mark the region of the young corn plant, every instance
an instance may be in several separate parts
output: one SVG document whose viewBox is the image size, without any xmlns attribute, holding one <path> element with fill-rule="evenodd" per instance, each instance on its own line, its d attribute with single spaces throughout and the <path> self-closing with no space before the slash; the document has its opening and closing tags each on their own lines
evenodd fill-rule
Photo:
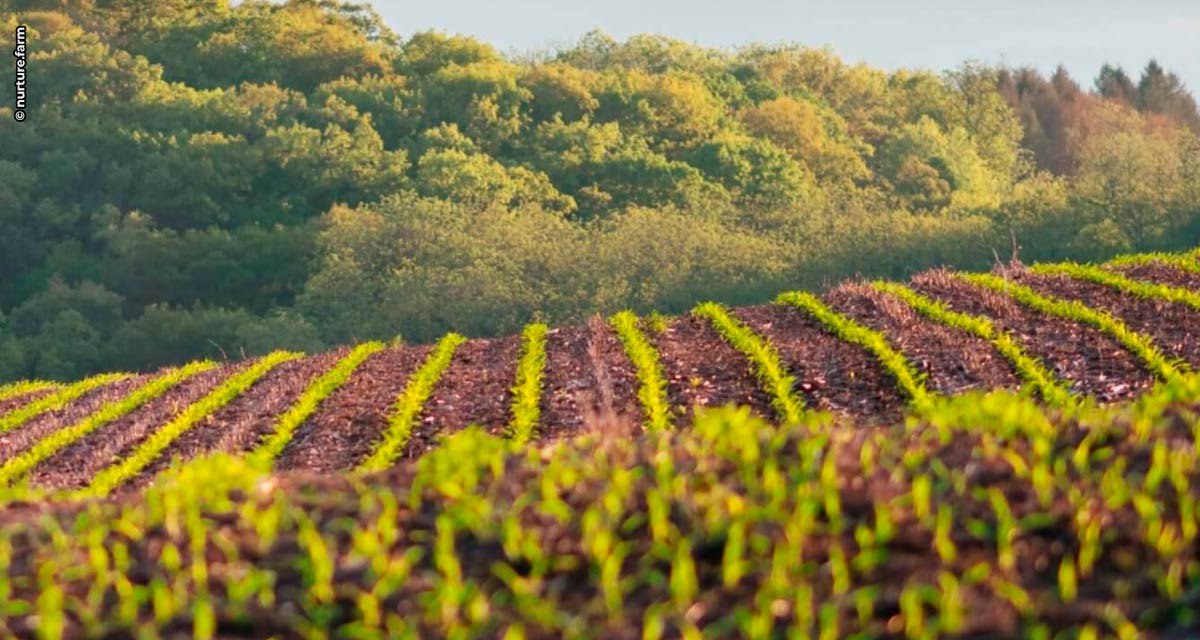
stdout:
<svg viewBox="0 0 1200 640">
<path fill-rule="evenodd" d="M 761 386 L 766 391 L 779 418 L 787 424 L 799 422 L 804 410 L 803 400 L 794 393 L 795 379 L 789 374 L 778 353 L 768 339 L 760 336 L 728 312 L 722 305 L 710 301 L 696 306 L 693 313 L 708 320 L 729 344 L 745 355 L 752 365 Z"/>
<path fill-rule="evenodd" d="M 32 419 L 44 413 L 60 409 L 91 391 L 104 386 L 125 380 L 133 376 L 127 373 L 109 373 L 91 377 L 65 387 L 58 391 L 47 396 L 35 400 L 0 417 L 0 433 L 11 431 Z"/>
<path fill-rule="evenodd" d="M 924 413 L 932 408 L 934 396 L 925 388 L 923 376 L 915 370 L 905 357 L 891 346 L 884 334 L 870 329 L 832 310 L 813 294 L 799 291 L 782 294 L 776 299 L 776 303 L 793 306 L 813 316 L 831 333 L 844 341 L 859 345 L 875 356 L 880 363 L 896 381 L 901 390 L 909 397 L 910 404 L 917 413 Z"/>
<path fill-rule="evenodd" d="M 124 398 L 107 404 L 78 423 L 54 432 L 36 443 L 32 447 L 7 461 L 0 468 L 0 485 L 7 486 L 18 480 L 41 462 L 71 444 L 102 427 L 123 417 L 192 377 L 216 367 L 213 361 L 201 361 L 172 370 L 140 387 Z"/>
<path fill-rule="evenodd" d="M 546 358 L 546 336 L 548 329 L 547 325 L 540 323 L 527 325 L 523 331 L 523 344 L 517 368 L 516 382 L 513 389 L 512 421 L 508 429 L 508 434 L 515 445 L 522 446 L 535 437 L 540 419 L 540 402 Z"/>
<path fill-rule="evenodd" d="M 1150 338 L 1132 330 L 1120 320 L 1107 313 L 1093 309 L 1080 302 L 1059 299 L 1041 295 L 1028 287 L 991 274 L 956 274 L 956 276 L 969 282 L 1011 297 L 1018 302 L 1039 312 L 1091 326 L 1111 337 L 1139 358 L 1150 371 L 1168 383 L 1182 384 L 1186 381 L 1185 367 L 1168 360 Z"/>
<path fill-rule="evenodd" d="M 357 346 L 331 369 L 319 377 L 305 390 L 296 403 L 277 421 L 273 432 L 250 456 L 252 462 L 261 467 L 270 468 L 293 437 L 296 431 L 319 407 L 324 400 L 343 385 L 358 368 L 372 355 L 386 347 L 382 342 L 369 342 Z"/>
<path fill-rule="evenodd" d="M 301 357 L 300 353 L 284 352 L 275 352 L 262 358 L 246 369 L 233 375 L 208 395 L 191 405 L 144 441 L 127 457 L 101 470 L 85 488 L 74 493 L 76 497 L 104 497 L 127 481 L 133 478 L 150 464 L 173 442 L 202 420 L 240 396 L 266 374 L 280 364 Z"/>
<path fill-rule="evenodd" d="M 646 429 L 651 432 L 668 430 L 672 427 L 666 382 L 660 364 L 657 351 L 638 327 L 637 317 L 631 312 L 625 311 L 613 315 L 610 321 L 617 333 L 627 355 L 635 367 L 640 385 L 638 396 L 644 411 Z"/>
<path fill-rule="evenodd" d="M 1200 311 L 1200 294 L 1186 289 L 1155 283 L 1142 282 L 1092 266 L 1069 263 L 1061 264 L 1041 264 L 1035 265 L 1029 269 L 1035 273 L 1054 275 L 1062 275 L 1095 283 L 1145 299 L 1165 301 L 1184 305 Z"/>
<path fill-rule="evenodd" d="M 367 459 L 356 468 L 360 472 L 380 471 L 390 467 L 410 438 L 418 416 L 431 394 L 435 385 L 449 366 L 457 348 L 467 340 L 458 334 L 449 333 L 439 342 L 420 369 L 410 379 L 395 406 L 382 440 Z"/>
<path fill-rule="evenodd" d="M 1076 400 L 1069 388 L 1038 360 L 1025 352 L 1011 334 L 998 330 L 988 317 L 965 314 L 954 311 L 942 302 L 924 296 L 901 284 L 882 281 L 876 281 L 871 285 L 878 290 L 890 294 L 904 302 L 921 315 L 948 326 L 967 332 L 991 343 L 997 351 L 1011 363 L 1019 376 L 1050 406 L 1068 406 Z"/>
</svg>

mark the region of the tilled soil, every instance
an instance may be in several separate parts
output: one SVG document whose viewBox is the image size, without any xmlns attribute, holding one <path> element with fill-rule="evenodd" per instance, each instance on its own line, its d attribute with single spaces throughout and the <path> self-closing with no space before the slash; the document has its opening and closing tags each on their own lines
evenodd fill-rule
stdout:
<svg viewBox="0 0 1200 640">
<path fill-rule="evenodd" d="M 598 318 L 587 325 L 552 329 L 547 334 L 546 357 L 541 404 L 540 440 L 550 440 L 577 435 L 594 428 L 603 428 L 607 419 L 627 428 L 639 422 L 636 373 L 609 326 Z"/>
<path fill-rule="evenodd" d="M 958 312 L 990 317 L 998 329 L 1010 332 L 1030 355 L 1039 359 L 1059 377 L 1070 384 L 1074 392 L 1095 397 L 1104 402 L 1112 402 L 1130 398 L 1152 387 L 1155 380 L 1130 352 L 1098 330 L 1084 325 L 1031 310 L 998 293 L 970 284 L 941 271 L 929 271 L 914 277 L 911 284 L 918 292 L 941 301 Z"/>
<path fill-rule="evenodd" d="M 151 376 L 139 376 L 105 385 L 92 390 L 60 409 L 41 414 L 10 431 L 0 435 L 0 462 L 6 461 L 26 450 L 38 441 L 58 430 L 76 424 L 108 403 L 120 400 L 134 389 L 150 380 Z"/>
<path fill-rule="evenodd" d="M 1151 338 L 1168 357 L 1185 361 L 1194 367 L 1200 366 L 1200 313 L 1184 305 L 1155 299 L 1146 299 L 1102 285 L 1061 275 L 1047 275 L 1019 271 L 1013 275 L 1020 282 L 1040 292 L 1065 299 L 1080 301 L 1092 308 L 1110 313 L 1135 331 Z"/>
<path fill-rule="evenodd" d="M 334 365 L 350 351 L 345 347 L 329 353 L 284 362 L 270 371 L 243 394 L 190 429 L 168 447 L 162 455 L 122 488 L 126 492 L 143 488 L 159 473 L 168 467 L 176 456 L 189 459 L 210 451 L 220 451 L 232 453 L 247 452 L 272 432 L 276 420 L 293 406 L 310 383 Z"/>
<path fill-rule="evenodd" d="M 57 391 L 56 389 L 41 389 L 11 397 L 0 402 L 0 417 L 17 409 Z"/>
<path fill-rule="evenodd" d="M 1121 273 L 1133 279 L 1187 289 L 1200 293 L 1200 273 L 1191 272 L 1160 263 L 1115 267 L 1113 270 Z"/>
<path fill-rule="evenodd" d="M 98 471 L 125 458 L 143 441 L 189 406 L 203 397 L 230 375 L 244 368 L 250 363 L 226 364 L 191 377 L 165 393 L 122 418 L 100 428 L 61 450 L 30 471 L 29 481 L 31 485 L 57 489 L 72 489 L 85 487 Z"/>
<path fill-rule="evenodd" d="M 431 346 L 400 346 L 385 349 L 371 355 L 351 376 L 344 385 L 328 397 L 315 414 L 298 429 L 293 439 L 283 451 L 275 467 L 282 470 L 305 470 L 317 472 L 333 472 L 348 469 L 365 458 L 380 439 L 396 402 L 411 376 L 428 357 Z"/>
<path fill-rule="evenodd" d="M 505 338 L 469 341 L 461 345 L 454 355 L 451 363 L 437 383 L 400 458 L 415 457 L 435 446 L 439 436 L 454 433 L 474 424 L 494 435 L 503 434 L 511 420 L 512 389 L 516 380 L 517 359 L 523 338 L 519 335 Z"/>
<path fill-rule="evenodd" d="M 921 316 L 901 301 L 866 284 L 845 284 L 826 294 L 825 301 L 837 311 L 870 328 L 885 334 L 894 348 L 901 352 L 916 369 L 927 376 L 927 385 L 931 390 L 944 395 L 952 395 L 978 389 L 1019 388 L 1020 384 L 1010 365 L 988 342 L 963 331 L 948 327 Z"/>
<path fill-rule="evenodd" d="M 781 305 L 762 305 L 737 309 L 732 312 L 756 332 L 770 339 L 790 372 L 796 379 L 797 391 L 803 395 L 806 406 L 881 422 L 897 420 L 903 414 L 905 402 L 895 383 L 872 356 L 859 346 L 844 342 L 830 334 L 813 319 L 800 310 Z"/>
<path fill-rule="evenodd" d="M 773 416 L 769 398 L 754 378 L 750 361 L 720 336 L 707 320 L 690 314 L 673 320 L 661 333 L 646 328 L 647 334 L 658 350 L 667 386 L 668 398 L 678 425 L 691 424 L 697 407 L 715 407 L 731 404 L 750 407 L 757 415 L 768 418 Z"/>
</svg>

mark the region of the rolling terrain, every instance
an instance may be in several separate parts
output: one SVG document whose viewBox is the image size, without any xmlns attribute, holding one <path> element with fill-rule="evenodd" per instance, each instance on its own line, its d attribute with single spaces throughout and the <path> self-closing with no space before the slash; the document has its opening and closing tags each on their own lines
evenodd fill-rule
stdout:
<svg viewBox="0 0 1200 640">
<path fill-rule="evenodd" d="M 708 303 L 681 317 L 618 315 L 571 328 L 532 324 L 518 337 L 472 341 L 451 333 L 435 345 L 367 343 L 317 355 L 280 352 L 246 362 L 203 362 L 146 374 L 110 374 L 70 384 L 30 382 L 0 388 L 0 481 L 6 486 L 0 549 L 10 580 L 0 595 L 0 617 L 11 634 L 50 637 L 148 632 L 259 637 L 263 635 L 589 637 L 776 635 L 802 631 L 825 637 L 861 632 L 872 636 L 1128 634 L 1140 627 L 1183 636 L 1196 629 L 1200 560 L 1197 550 L 1200 417 L 1200 254 L 1132 256 L 1103 265 L 1007 265 L 988 275 L 927 271 L 906 283 L 851 281 L 819 295 L 788 292 L 769 305 L 731 309 Z"/>
</svg>

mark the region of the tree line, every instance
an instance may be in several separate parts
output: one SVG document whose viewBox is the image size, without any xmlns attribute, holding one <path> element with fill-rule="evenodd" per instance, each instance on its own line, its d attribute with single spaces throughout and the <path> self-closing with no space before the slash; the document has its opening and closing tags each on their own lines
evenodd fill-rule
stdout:
<svg viewBox="0 0 1200 640">
<path fill-rule="evenodd" d="M 38 377 L 68 379 L 107 369 L 141 370 L 195 358 L 255 355 L 277 348 L 315 350 L 351 341 L 393 337 L 430 342 L 450 329 L 476 336 L 516 332 L 527 321 L 568 322 L 619 309 L 685 311 L 704 298 L 737 305 L 859 274 L 895 278 L 937 264 L 980 269 L 1017 240 L 1026 259 L 1099 259 L 1122 252 L 1180 248 L 1200 242 L 1200 120 L 1195 101 L 1179 78 L 1151 60 L 1137 77 L 1107 65 L 1086 89 L 1061 68 L 1052 73 L 968 64 L 947 72 L 882 70 L 845 63 L 829 50 L 788 45 L 709 49 L 650 34 L 618 41 L 598 31 L 563 49 L 510 57 L 477 40 L 429 31 L 401 39 L 367 4 L 330 0 L 248 1 L 232 6 L 225 0 L 0 0 L 3 38 L 28 24 L 31 84 L 27 122 L 12 122 L 13 86 L 0 87 L 0 297 L 0 379 Z"/>
</svg>

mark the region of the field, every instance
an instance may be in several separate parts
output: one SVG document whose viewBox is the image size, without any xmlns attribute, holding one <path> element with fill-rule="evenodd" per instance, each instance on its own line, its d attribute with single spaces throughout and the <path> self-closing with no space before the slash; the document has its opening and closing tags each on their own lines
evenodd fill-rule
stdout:
<svg viewBox="0 0 1200 640">
<path fill-rule="evenodd" d="M 531 324 L 521 335 L 483 341 L 450 334 L 434 345 L 367 343 L 317 355 L 280 352 L 248 362 L 201 362 L 148 374 L 111 374 L 66 385 L 37 381 L 0 387 L 0 565 L 0 630 L 17 636 L 380 637 L 935 637 L 939 636 L 1190 637 L 1200 633 L 1200 466 L 1200 253 L 1129 256 L 1103 265 L 1000 265 L 991 275 L 928 271 L 905 283 L 857 281 L 821 293 L 787 292 L 771 304 L 734 309 L 708 303 L 681 317 L 618 315 L 569 328 Z"/>
</svg>

